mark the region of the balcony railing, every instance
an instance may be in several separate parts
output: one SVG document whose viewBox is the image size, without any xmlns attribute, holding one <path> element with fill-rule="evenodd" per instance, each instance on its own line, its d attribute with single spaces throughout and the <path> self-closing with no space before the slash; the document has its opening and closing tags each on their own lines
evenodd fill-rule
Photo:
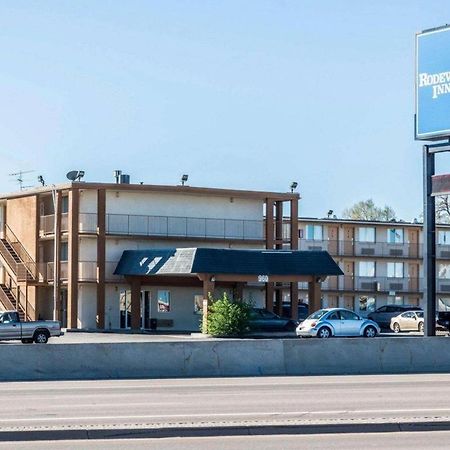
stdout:
<svg viewBox="0 0 450 450">
<path fill-rule="evenodd" d="M 40 216 L 40 236 L 45 236 L 54 234 L 54 214 L 49 215 Z M 61 213 L 61 232 L 68 232 L 68 213 Z"/>
<path fill-rule="evenodd" d="M 79 273 L 78 277 L 80 281 L 92 282 L 97 281 L 97 262 L 93 261 L 80 261 L 78 267 Z M 105 281 L 116 281 L 118 282 L 123 281 L 123 277 L 118 275 L 114 275 L 114 271 L 118 262 L 108 261 L 105 264 Z"/>
<path fill-rule="evenodd" d="M 326 250 L 333 256 L 354 256 L 369 257 L 373 256 L 399 258 L 422 258 L 422 245 L 418 244 L 404 243 L 405 244 L 383 242 L 375 243 L 347 240 L 340 241 L 334 240 L 314 240 L 300 239 L 300 250 Z M 450 246 L 447 257 L 450 258 Z M 438 245 L 438 249 L 442 246 Z"/>
<path fill-rule="evenodd" d="M 330 276 L 322 284 L 322 290 L 335 291 L 365 292 L 370 293 L 375 293 L 380 292 L 387 293 L 391 292 L 398 293 L 417 293 L 421 292 L 422 286 L 422 279 L 415 277 L 394 278 L 386 277 L 371 277 L 349 276 Z M 308 283 L 300 283 L 299 289 L 308 290 Z M 450 278 L 448 282 L 450 293 Z"/>
<path fill-rule="evenodd" d="M 106 214 L 106 233 L 114 235 L 140 236 L 206 238 L 252 240 L 264 240 L 264 222 L 256 220 L 219 219 L 184 217 L 164 216 L 131 215 L 121 214 Z M 97 215 L 92 213 L 80 213 L 80 232 L 93 233 L 97 232 Z"/>
</svg>

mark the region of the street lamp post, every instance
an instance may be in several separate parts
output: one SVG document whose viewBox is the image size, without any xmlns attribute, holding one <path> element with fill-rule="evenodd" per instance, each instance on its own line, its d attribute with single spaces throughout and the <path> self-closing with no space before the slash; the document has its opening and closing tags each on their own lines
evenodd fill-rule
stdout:
<svg viewBox="0 0 450 450">
<path fill-rule="evenodd" d="M 57 210 L 57 193 L 55 185 L 52 185 L 52 198 L 54 209 L 54 221 L 53 225 L 54 229 L 54 245 L 53 278 L 53 320 L 57 320 L 57 298 L 58 294 L 57 289 L 57 282 L 59 275 L 57 260 L 58 259 L 57 236 L 57 214 L 59 213 Z"/>
</svg>

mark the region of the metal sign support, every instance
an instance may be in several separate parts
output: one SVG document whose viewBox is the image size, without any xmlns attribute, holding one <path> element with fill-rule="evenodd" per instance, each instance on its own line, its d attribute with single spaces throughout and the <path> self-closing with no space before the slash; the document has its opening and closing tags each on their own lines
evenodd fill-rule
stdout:
<svg viewBox="0 0 450 450">
<path fill-rule="evenodd" d="M 425 321 L 424 336 L 435 336 L 436 332 L 436 243 L 435 220 L 435 198 L 432 194 L 432 177 L 435 173 L 435 152 L 430 151 L 435 146 L 431 145 L 423 145 L 423 171 L 424 177 L 423 184 L 424 206 L 424 252 L 423 259 L 424 279 Z"/>
</svg>

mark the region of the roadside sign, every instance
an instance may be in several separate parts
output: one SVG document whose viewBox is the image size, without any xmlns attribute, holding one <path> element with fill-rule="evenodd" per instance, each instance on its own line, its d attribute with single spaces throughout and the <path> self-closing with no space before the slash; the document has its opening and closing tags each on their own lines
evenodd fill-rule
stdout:
<svg viewBox="0 0 450 450">
<path fill-rule="evenodd" d="M 429 140 L 442 139 L 450 136 L 450 27 L 447 26 L 425 31 L 416 35 L 416 101 L 415 138 L 421 140 Z"/>
</svg>

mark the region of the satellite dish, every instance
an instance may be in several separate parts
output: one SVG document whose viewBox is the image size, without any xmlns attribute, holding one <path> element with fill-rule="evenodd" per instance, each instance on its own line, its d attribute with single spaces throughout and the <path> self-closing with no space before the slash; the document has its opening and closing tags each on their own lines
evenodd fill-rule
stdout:
<svg viewBox="0 0 450 450">
<path fill-rule="evenodd" d="M 74 181 L 78 178 L 78 171 L 74 170 L 76 171 L 71 171 L 66 174 L 66 176 L 69 180 Z"/>
<path fill-rule="evenodd" d="M 77 181 L 81 181 L 81 178 L 83 178 L 85 174 L 85 172 L 81 170 L 79 171 L 74 170 L 76 171 L 71 171 L 66 174 L 66 176 L 69 180 L 74 181 L 79 180 Z"/>
</svg>

